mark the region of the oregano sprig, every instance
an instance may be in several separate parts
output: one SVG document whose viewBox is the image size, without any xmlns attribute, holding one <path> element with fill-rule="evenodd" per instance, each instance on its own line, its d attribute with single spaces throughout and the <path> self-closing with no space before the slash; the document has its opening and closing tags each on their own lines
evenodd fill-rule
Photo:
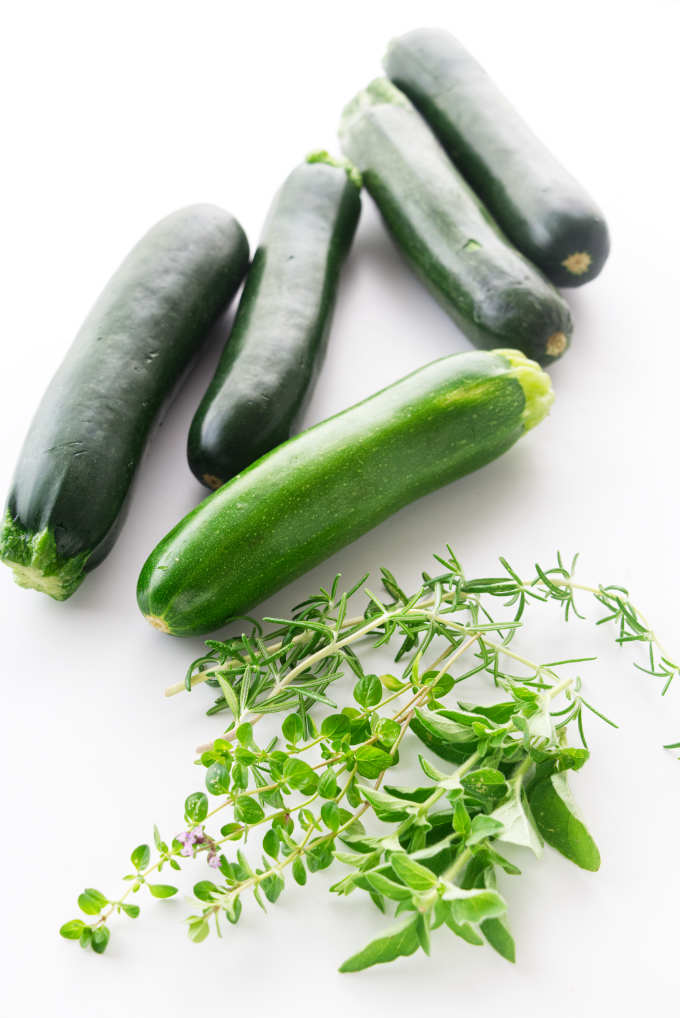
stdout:
<svg viewBox="0 0 680 1018">
<path fill-rule="evenodd" d="M 397 924 L 345 962 L 341 971 L 354 971 L 421 950 L 428 952 L 432 933 L 443 927 L 472 945 L 487 942 L 509 961 L 516 957 L 505 902 L 497 887 L 499 874 L 519 875 L 519 869 L 502 854 L 502 844 L 517 844 L 540 855 L 545 841 L 585 870 L 599 868 L 599 851 L 574 806 L 566 775 L 586 763 L 585 711 L 615 724 L 582 696 L 578 666 L 590 657 L 535 663 L 512 645 L 531 604 L 559 601 L 566 619 L 576 614 L 575 591 L 591 594 L 609 613 L 599 621 L 615 623 L 617 643 L 645 643 L 650 671 L 668 687 L 678 669 L 623 588 L 579 585 L 561 557 L 526 581 L 503 559 L 504 576 L 467 579 L 450 548 L 436 576 L 425 573 L 419 590 L 408 596 L 387 569 L 381 572 L 386 597 L 367 590 L 365 612 L 350 618 L 347 604 L 367 579 L 341 595 L 338 581 L 297 607 L 291 619 L 264 620 L 274 628 L 267 634 L 252 620 L 250 633 L 222 641 L 208 641 L 208 652 L 188 669 L 186 689 L 207 682 L 219 693 L 210 713 L 231 712 L 228 728 L 200 752 L 205 788 L 188 795 L 178 832 L 166 842 L 154 828 L 154 844 L 134 848 L 125 891 L 115 900 L 90 887 L 78 897 L 79 908 L 91 920 L 74 919 L 61 927 L 62 935 L 100 953 L 108 946 L 110 918 L 122 912 L 135 919 L 140 909 L 128 899 L 146 889 L 156 899 L 173 896 L 178 888 L 156 879 L 166 866 L 177 871 L 191 859 L 206 861 L 211 876 L 194 884 L 195 907 L 188 919 L 188 935 L 196 942 L 239 921 L 244 901 L 252 896 L 263 909 L 277 900 L 288 880 L 304 885 L 309 875 L 338 861 L 347 871 L 331 888 L 337 894 L 365 893 L 381 911 L 393 910 Z M 416 784 L 401 777 L 399 754 L 405 739 L 419 740 L 421 777 Z M 484 704 L 467 702 L 459 687 L 474 676 L 487 676 L 494 701 Z M 368 655 L 388 645 L 399 674 L 375 674 L 365 667 Z M 259 720 L 278 711 L 284 714 L 275 737 L 262 746 L 255 734 Z M 572 746 L 572 732 L 583 745 Z"/>
</svg>

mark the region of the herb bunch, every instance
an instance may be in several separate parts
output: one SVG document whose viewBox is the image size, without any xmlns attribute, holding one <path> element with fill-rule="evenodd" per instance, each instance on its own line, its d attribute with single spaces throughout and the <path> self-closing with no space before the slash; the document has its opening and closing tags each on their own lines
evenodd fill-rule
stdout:
<svg viewBox="0 0 680 1018">
<path fill-rule="evenodd" d="M 197 942 L 239 920 L 244 899 L 251 894 L 262 908 L 278 899 L 289 877 L 298 884 L 337 861 L 349 869 L 330 889 L 338 894 L 366 893 L 381 913 L 393 909 L 397 924 L 341 965 L 341 971 L 355 971 L 423 949 L 428 952 L 432 932 L 442 927 L 471 944 L 488 943 L 508 960 L 515 960 L 515 945 L 507 923 L 507 906 L 497 887 L 498 873 L 517 875 L 521 872 L 500 850 L 501 842 L 529 848 L 538 856 L 545 841 L 584 869 L 599 868 L 599 850 L 576 810 L 566 776 L 589 759 L 583 720 L 586 711 L 614 724 L 582 696 L 576 665 L 591 658 L 535 663 L 511 646 L 532 603 L 558 601 L 567 619 L 576 612 L 575 591 L 589 592 L 607 611 L 599 621 L 615 624 L 617 643 L 643 643 L 646 657 L 638 667 L 662 679 L 665 693 L 678 669 L 621 586 L 582 587 L 562 559 L 525 581 L 501 558 L 504 575 L 468 580 L 450 547 L 437 575 L 424 574 L 421 587 L 408 596 L 388 570 L 382 570 L 383 598 L 366 589 L 368 602 L 361 616 L 348 617 L 348 603 L 368 578 L 339 595 L 339 581 L 297 607 L 291 619 L 265 619 L 273 629 L 267 634 L 251 619 L 251 633 L 223 641 L 207 641 L 208 653 L 190 665 L 184 684 L 168 689 L 168 695 L 206 682 L 219 693 L 208 714 L 230 712 L 227 729 L 200 753 L 205 787 L 185 800 L 183 830 L 166 842 L 154 827 L 154 853 L 146 843 L 133 849 L 125 892 L 115 900 L 90 887 L 78 897 L 79 908 L 93 921 L 75 919 L 61 926 L 61 935 L 103 953 L 109 940 L 109 920 L 115 913 L 140 914 L 129 898 L 145 887 L 156 898 L 172 897 L 178 888 L 155 880 L 165 867 L 178 871 L 189 858 L 203 859 L 214 872 L 194 885 L 195 910 L 188 918 L 189 937 Z M 421 776 L 416 783 L 400 784 L 400 753 L 405 739 L 418 740 Z M 495 702 L 480 705 L 460 698 L 460 685 L 475 676 L 487 676 Z M 375 674 L 364 669 L 367 652 L 389 645 L 399 674 Z M 255 736 L 257 721 L 278 711 L 285 714 L 278 735 L 262 746 Z M 338 708 L 331 685 L 352 676 L 352 706 Z M 244 850 L 248 841 L 259 846 L 255 857 Z"/>
</svg>

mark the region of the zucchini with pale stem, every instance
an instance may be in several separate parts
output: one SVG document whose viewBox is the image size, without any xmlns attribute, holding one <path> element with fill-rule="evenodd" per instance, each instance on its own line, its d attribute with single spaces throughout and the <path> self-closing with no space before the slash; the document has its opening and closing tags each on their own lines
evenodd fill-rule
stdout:
<svg viewBox="0 0 680 1018">
<path fill-rule="evenodd" d="M 603 214 L 583 188 L 538 139 L 479 64 L 452 35 L 441 29 L 416 29 L 390 42 L 384 64 L 387 75 L 411 100 L 434 131 L 451 158 L 512 242 L 559 287 L 579 286 L 598 276 L 608 256 L 610 245 L 608 229 Z"/>
<path fill-rule="evenodd" d="M 476 345 L 484 348 L 515 347 L 545 365 L 566 351 L 573 328 L 567 304 L 539 270 L 512 246 L 452 163 L 426 123 L 408 99 L 386 79 L 377 79 L 354 98 L 344 111 L 339 132 L 343 149 L 360 171 L 367 189 L 374 199 L 393 238 L 418 275 L 463 332 Z"/>
<path fill-rule="evenodd" d="M 153 551 L 141 571 L 137 591 L 139 607 L 152 625 L 164 632 L 184 636 L 209 632 L 237 617 L 410 502 L 497 458 L 547 414 L 553 398 L 549 376 L 517 350 L 455 354 L 427 365 L 362 402 L 322 422 L 277 447 L 216 491 L 178 523 Z"/>
<path fill-rule="evenodd" d="M 157 223 L 130 252 L 99 297 L 45 393 L 28 432 L 17 464 L 0 533 L 0 559 L 13 568 L 17 584 L 47 593 L 57 600 L 67 599 L 110 550 L 122 524 L 130 487 L 155 420 L 213 323 L 233 297 L 248 267 L 248 242 L 240 225 L 228 212 L 211 205 L 194 205 L 177 211 Z"/>
</svg>

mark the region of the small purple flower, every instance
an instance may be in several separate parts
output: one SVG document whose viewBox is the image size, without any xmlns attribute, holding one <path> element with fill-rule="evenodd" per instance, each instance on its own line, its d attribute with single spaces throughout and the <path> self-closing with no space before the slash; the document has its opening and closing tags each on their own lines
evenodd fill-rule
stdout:
<svg viewBox="0 0 680 1018">
<path fill-rule="evenodd" d="M 180 842 L 183 846 L 180 855 L 187 857 L 193 857 L 194 853 L 194 846 L 202 843 L 205 839 L 203 828 L 200 826 L 181 833 L 176 836 L 176 840 Z"/>
<path fill-rule="evenodd" d="M 214 868 L 219 868 L 219 859 L 216 851 L 211 851 L 208 856 L 207 861 L 208 865 Z"/>
</svg>

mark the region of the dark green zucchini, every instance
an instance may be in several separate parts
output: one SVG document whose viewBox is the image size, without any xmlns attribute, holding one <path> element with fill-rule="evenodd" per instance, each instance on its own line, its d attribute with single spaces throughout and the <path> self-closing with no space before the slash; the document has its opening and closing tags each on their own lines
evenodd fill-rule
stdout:
<svg viewBox="0 0 680 1018">
<path fill-rule="evenodd" d="M 288 440 L 229 481 L 186 516 L 156 547 L 141 570 L 137 591 L 139 607 L 156 628 L 179 636 L 211 631 L 244 612 L 411 501 L 487 463 L 508 449 L 524 432 L 543 418 L 553 400 L 549 377 L 516 350 L 490 353 L 470 352 L 437 360 L 362 402 Z"/>
<path fill-rule="evenodd" d="M 188 462 L 199 481 L 214 489 L 289 436 L 320 363 L 330 322 L 340 271 L 349 249 L 360 213 L 360 180 L 352 169 L 335 162 L 325 153 L 317 153 L 291 172 L 273 201 L 247 279 L 232 331 L 214 376 L 192 421 L 188 441 Z"/>
<path fill-rule="evenodd" d="M 22 586 L 36 588 L 60 600 L 70 597 L 86 573 L 103 560 L 117 536 L 130 486 L 151 428 L 165 400 L 218 315 L 231 300 L 247 269 L 249 244 L 238 222 L 228 213 L 212 205 L 195 205 L 175 212 L 155 225 L 135 246 L 102 292 L 44 395 L 20 453 L 0 534 L 0 558 L 14 569 L 16 581 Z"/>
<path fill-rule="evenodd" d="M 573 329 L 568 306 L 543 275 L 506 240 L 493 220 L 450 161 L 435 136 L 407 98 L 386 79 L 376 79 L 348 105 L 342 117 L 340 136 L 343 149 L 362 173 L 365 186 L 375 200 L 391 234 L 422 280 L 472 342 L 484 348 L 503 346 L 518 348 L 544 365 L 564 353 Z"/>
<path fill-rule="evenodd" d="M 596 277 L 607 259 L 610 245 L 607 225 L 600 210 L 576 180 L 560 164 L 514 110 L 482 68 L 453 36 L 441 29 L 417 29 L 391 42 L 384 63 L 386 72 L 395 85 L 406 94 L 424 116 L 454 162 L 512 242 L 558 286 L 578 286 Z"/>
</svg>

